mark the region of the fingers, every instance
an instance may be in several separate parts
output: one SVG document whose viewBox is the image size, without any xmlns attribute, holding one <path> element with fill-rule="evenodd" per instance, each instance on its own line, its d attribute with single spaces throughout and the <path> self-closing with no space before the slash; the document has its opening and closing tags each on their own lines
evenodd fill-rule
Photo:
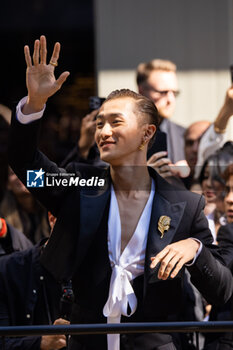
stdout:
<svg viewBox="0 0 233 350">
<path fill-rule="evenodd" d="M 39 40 L 35 40 L 34 46 L 33 59 L 33 63 L 35 66 L 39 64 L 39 52 L 40 42 Z"/>
<path fill-rule="evenodd" d="M 177 268 L 177 265 L 180 263 L 181 257 L 180 255 L 173 252 L 162 261 L 158 274 L 158 278 L 165 280 L 169 277 L 169 276 L 172 271 L 172 273 L 170 277 L 172 277 L 173 279 L 183 265 L 182 263 L 180 269 L 179 267 L 175 275 L 174 274 L 174 270 L 173 272 L 174 267 Z"/>
<path fill-rule="evenodd" d="M 89 114 L 90 116 L 90 120 L 94 120 L 93 121 L 97 119 L 95 118 L 97 115 L 99 111 L 98 109 L 93 111 Z"/>
<path fill-rule="evenodd" d="M 60 43 L 58 42 L 56 42 L 54 46 L 53 52 L 51 57 L 50 61 L 56 64 L 59 58 L 60 48 Z"/>
<path fill-rule="evenodd" d="M 54 337 L 53 342 L 51 342 L 51 348 L 56 349 L 60 349 L 66 346 L 66 336 L 64 335 L 54 335 L 56 336 L 52 336 Z"/>
<path fill-rule="evenodd" d="M 180 161 L 179 161 L 174 164 L 170 164 L 170 168 L 172 173 L 176 176 L 177 174 L 180 177 L 184 178 L 188 176 L 189 176 L 190 172 L 190 168 L 186 160 L 182 160 Z"/>
<path fill-rule="evenodd" d="M 66 325 L 70 324 L 70 321 L 67 320 L 62 318 L 58 318 L 60 319 L 56 319 L 54 322 L 54 325 L 63 325 L 68 324 Z"/>
<path fill-rule="evenodd" d="M 95 110 L 91 112 L 85 116 L 82 120 L 82 121 L 87 122 L 95 122 L 95 118 L 98 113 L 98 110 Z"/>
<path fill-rule="evenodd" d="M 169 248 L 167 247 L 165 248 L 158 254 L 154 257 L 151 257 L 152 262 L 151 263 L 150 267 L 153 268 L 155 268 L 158 263 L 169 253 Z"/>
<path fill-rule="evenodd" d="M 153 163 L 157 161 L 159 159 L 167 156 L 167 152 L 166 151 L 163 151 L 155 153 L 149 158 L 148 162 Z"/>
<path fill-rule="evenodd" d="M 183 266 L 185 262 L 180 253 L 175 250 L 168 250 L 170 251 L 166 251 L 161 255 L 159 254 L 155 257 L 151 258 L 152 262 L 150 266 L 152 269 L 156 266 L 158 262 L 162 262 L 161 263 L 158 273 L 158 278 L 164 280 L 165 280 L 170 276 L 172 279 L 176 276 Z"/>
<path fill-rule="evenodd" d="M 66 71 L 67 72 L 63 72 L 56 81 L 56 83 L 58 86 L 60 88 L 64 82 L 65 82 L 67 78 L 70 74 L 70 72 Z"/>
<path fill-rule="evenodd" d="M 160 158 L 159 156 L 166 154 L 168 153 L 166 152 L 158 152 L 151 156 L 147 163 L 148 165 L 158 172 L 163 178 L 167 177 L 174 175 L 172 174 L 170 166 L 171 162 L 169 158 Z"/>
<path fill-rule="evenodd" d="M 56 345 L 56 349 L 63 349 L 61 348 L 66 347 L 67 343 L 66 345 L 66 339 L 65 335 L 61 335 L 61 337 L 60 335 Z"/>
<path fill-rule="evenodd" d="M 46 64 L 47 56 L 47 49 L 46 38 L 43 34 L 40 38 L 40 61 L 42 64 Z"/>
<path fill-rule="evenodd" d="M 170 163 L 171 165 L 171 163 L 170 159 L 166 158 L 162 158 L 158 160 L 153 164 L 153 165 L 160 168 L 161 167 L 166 166 L 164 165 L 168 166 Z"/>
<path fill-rule="evenodd" d="M 26 45 L 24 48 L 24 50 L 25 60 L 28 68 L 32 66 L 32 61 L 31 59 L 29 46 Z"/>
<path fill-rule="evenodd" d="M 161 167 L 165 165 L 169 165 L 171 164 L 171 160 L 170 159 L 166 157 L 167 153 L 168 152 L 161 151 L 163 152 L 158 152 L 152 155 L 147 162 L 147 164 L 152 166 L 155 167 Z M 164 158 L 165 157 L 167 158 Z"/>
<path fill-rule="evenodd" d="M 170 272 L 172 267 L 172 262 L 176 260 L 175 252 L 171 253 L 170 251 L 169 253 L 162 261 L 159 270 L 158 274 L 158 278 L 163 279 L 167 279 L 165 278 L 168 277 L 169 270 Z"/>
<path fill-rule="evenodd" d="M 171 173 L 171 169 L 170 169 L 169 165 L 164 165 L 166 164 L 163 165 L 158 167 L 158 170 L 159 174 L 167 173 L 167 172 Z"/>
<path fill-rule="evenodd" d="M 98 114 L 98 110 L 95 110 L 85 116 L 82 120 L 81 125 L 81 133 L 86 131 L 94 133 L 96 129 L 96 115 Z"/>
<path fill-rule="evenodd" d="M 47 52 L 47 48 L 46 39 L 44 35 L 43 34 L 40 38 L 40 40 L 35 40 L 34 45 L 33 59 L 33 63 L 35 66 L 39 64 L 39 63 L 44 64 L 46 64 Z M 32 63 L 31 62 L 31 59 L 29 50 L 28 46 L 25 46 L 25 57 L 27 64 L 28 67 L 32 66 L 28 64 Z M 27 58 L 26 56 L 27 53 Z"/>
<path fill-rule="evenodd" d="M 172 278 L 176 277 L 176 276 L 182 268 L 185 263 L 184 259 L 180 259 L 176 264 L 176 265 L 172 272 L 170 277 Z"/>
<path fill-rule="evenodd" d="M 39 39 L 35 40 L 34 44 L 33 59 L 33 64 L 36 66 L 41 63 L 42 64 L 46 64 L 47 58 L 47 47 L 46 38 L 43 34 Z M 56 65 L 59 58 L 60 50 L 60 44 L 58 41 L 54 46 L 53 52 L 51 58 L 50 62 L 51 61 Z M 27 67 L 31 67 L 32 63 L 30 54 L 29 47 L 26 45 L 24 49 L 26 64 L 27 62 Z"/>
<path fill-rule="evenodd" d="M 66 339 L 65 335 L 45 335 L 47 336 L 42 336 L 41 340 L 40 349 L 43 350 L 48 350 L 53 349 L 55 350 L 60 349 L 66 346 Z"/>
</svg>

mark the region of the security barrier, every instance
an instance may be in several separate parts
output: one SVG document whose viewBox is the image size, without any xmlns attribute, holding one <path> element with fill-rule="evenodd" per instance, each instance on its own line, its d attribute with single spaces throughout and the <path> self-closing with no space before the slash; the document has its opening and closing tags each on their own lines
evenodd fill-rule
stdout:
<svg viewBox="0 0 233 350">
<path fill-rule="evenodd" d="M 199 349 L 198 340 L 198 333 L 213 332 L 233 332 L 233 321 L 217 321 L 213 322 L 209 321 L 210 322 L 166 322 L 144 323 L 131 323 L 109 324 L 80 324 L 78 325 L 74 324 L 70 325 L 28 326 L 18 326 L 0 327 L 0 337 L 2 337 L 2 349 L 5 350 L 5 337 L 13 337 L 47 335 L 63 334 L 68 335 L 97 334 L 111 334 L 116 333 L 120 334 L 135 333 L 171 333 L 175 332 L 182 333 L 196 333 L 196 338 L 197 350 Z"/>
</svg>

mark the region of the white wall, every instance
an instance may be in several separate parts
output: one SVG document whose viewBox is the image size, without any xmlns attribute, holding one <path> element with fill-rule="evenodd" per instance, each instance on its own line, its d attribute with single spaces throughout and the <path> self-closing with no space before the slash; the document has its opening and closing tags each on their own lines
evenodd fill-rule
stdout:
<svg viewBox="0 0 233 350">
<path fill-rule="evenodd" d="M 98 87 L 99 96 L 105 96 L 114 89 L 126 87 L 136 90 L 135 75 L 135 68 L 141 62 L 156 58 L 172 59 L 177 65 L 179 84 L 181 94 L 177 101 L 177 108 L 173 120 L 187 127 L 191 122 L 202 119 L 214 120 L 223 102 L 226 90 L 230 85 L 230 75 L 227 69 L 233 61 L 233 0 L 144 0 L 95 0 L 96 52 Z M 227 136 L 233 139 L 233 121 L 231 121 Z"/>
</svg>

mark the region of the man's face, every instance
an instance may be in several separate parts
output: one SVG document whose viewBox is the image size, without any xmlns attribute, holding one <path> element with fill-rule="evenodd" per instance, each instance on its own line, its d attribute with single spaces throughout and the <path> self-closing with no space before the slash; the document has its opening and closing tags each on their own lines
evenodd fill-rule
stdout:
<svg viewBox="0 0 233 350">
<path fill-rule="evenodd" d="M 136 109 L 135 102 L 132 98 L 119 98 L 108 101 L 102 105 L 96 119 L 96 128 L 95 139 L 100 152 L 101 159 L 113 165 L 129 165 L 134 164 L 137 159 L 140 152 L 139 147 L 141 145 L 148 123 L 142 123 L 139 119 L 135 112 Z"/>
<path fill-rule="evenodd" d="M 233 175 L 231 175 L 226 183 L 226 195 L 224 200 L 225 206 L 225 211 L 228 223 L 233 223 Z"/>
<path fill-rule="evenodd" d="M 204 122 L 197 122 L 189 127 L 186 132 L 185 137 L 185 158 L 191 170 L 194 170 L 194 168 L 197 162 L 199 144 L 202 136 L 207 129 L 210 123 L 206 122 L 202 121 Z"/>
<path fill-rule="evenodd" d="M 139 88 L 139 92 L 153 101 L 155 104 L 161 117 L 166 118 L 170 118 L 173 114 L 175 109 L 176 101 L 176 97 L 178 93 L 178 85 L 176 73 L 171 71 L 154 70 L 150 74 L 146 82 L 143 83 Z"/>
</svg>

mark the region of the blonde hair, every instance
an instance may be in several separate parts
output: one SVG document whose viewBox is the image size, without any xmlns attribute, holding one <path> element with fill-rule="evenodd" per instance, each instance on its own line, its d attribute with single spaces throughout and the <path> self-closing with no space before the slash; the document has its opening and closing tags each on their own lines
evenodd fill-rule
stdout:
<svg viewBox="0 0 233 350">
<path fill-rule="evenodd" d="M 155 59 L 148 62 L 140 63 L 137 68 L 136 75 L 137 84 L 140 85 L 146 81 L 152 71 L 157 70 L 172 72 L 176 72 L 177 68 L 175 64 L 172 61 L 159 59 Z"/>
</svg>

